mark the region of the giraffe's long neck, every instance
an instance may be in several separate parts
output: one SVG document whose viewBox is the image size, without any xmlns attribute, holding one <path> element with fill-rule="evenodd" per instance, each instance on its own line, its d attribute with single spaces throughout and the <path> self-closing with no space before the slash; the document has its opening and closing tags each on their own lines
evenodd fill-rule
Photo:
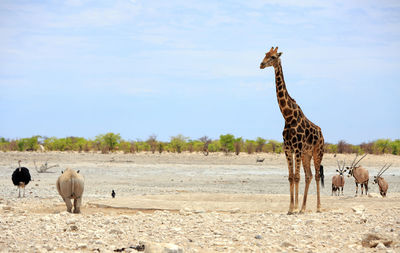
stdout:
<svg viewBox="0 0 400 253">
<path fill-rule="evenodd" d="M 298 106 L 295 101 L 295 100 L 291 98 L 286 88 L 281 63 L 279 59 L 277 63 L 274 66 L 275 73 L 276 91 L 278 104 L 281 112 L 285 120 L 285 122 L 290 122 L 293 118 L 299 116 L 296 114 L 298 114 L 297 110 Z"/>
</svg>

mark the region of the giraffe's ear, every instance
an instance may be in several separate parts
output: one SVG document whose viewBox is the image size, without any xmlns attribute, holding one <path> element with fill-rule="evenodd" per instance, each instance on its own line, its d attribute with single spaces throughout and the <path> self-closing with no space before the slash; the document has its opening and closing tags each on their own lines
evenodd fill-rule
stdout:
<svg viewBox="0 0 400 253">
<path fill-rule="evenodd" d="M 276 55 L 278 55 L 279 58 L 282 54 L 282 52 L 280 52 Z"/>
</svg>

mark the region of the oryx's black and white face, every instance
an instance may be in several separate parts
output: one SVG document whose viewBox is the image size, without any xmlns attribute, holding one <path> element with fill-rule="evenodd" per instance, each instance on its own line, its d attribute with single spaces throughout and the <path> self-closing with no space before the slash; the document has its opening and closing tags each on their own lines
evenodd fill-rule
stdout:
<svg viewBox="0 0 400 253">
<path fill-rule="evenodd" d="M 336 169 L 336 170 L 339 174 L 340 176 L 344 176 L 344 174 L 346 171 L 346 169 L 342 170 Z"/>
<path fill-rule="evenodd" d="M 377 184 L 378 183 L 378 179 L 375 175 L 374 177 L 373 184 Z"/>
<path fill-rule="evenodd" d="M 346 170 L 348 170 L 348 177 L 354 176 L 353 175 L 353 169 L 355 168 L 351 167 L 352 168 L 346 167 Z"/>
</svg>

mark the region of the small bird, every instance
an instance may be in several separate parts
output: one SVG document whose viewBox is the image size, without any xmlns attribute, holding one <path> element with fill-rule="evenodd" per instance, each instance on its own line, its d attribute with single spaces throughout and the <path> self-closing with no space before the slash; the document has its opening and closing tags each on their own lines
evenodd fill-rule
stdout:
<svg viewBox="0 0 400 253">
<path fill-rule="evenodd" d="M 115 192 L 113 189 L 111 194 L 112 198 L 115 198 L 116 193 Z"/>
<path fill-rule="evenodd" d="M 266 158 L 261 159 L 263 158 L 257 158 L 256 162 L 258 162 L 262 163 L 265 159 Z"/>
<path fill-rule="evenodd" d="M 21 188 L 24 188 L 23 197 L 25 197 L 25 187 L 31 180 L 31 176 L 28 169 L 25 167 L 21 167 L 21 160 L 18 161 L 19 167 L 13 172 L 12 176 L 12 180 L 14 185 L 18 186 L 19 192 L 19 196 L 17 197 L 21 197 Z"/>
</svg>

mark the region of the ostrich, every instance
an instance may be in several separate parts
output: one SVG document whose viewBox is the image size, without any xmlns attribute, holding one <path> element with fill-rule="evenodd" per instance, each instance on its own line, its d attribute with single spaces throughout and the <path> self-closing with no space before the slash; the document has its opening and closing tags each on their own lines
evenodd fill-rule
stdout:
<svg viewBox="0 0 400 253">
<path fill-rule="evenodd" d="M 116 193 L 115 192 L 113 189 L 111 194 L 112 198 L 115 198 Z"/>
<path fill-rule="evenodd" d="M 22 197 L 20 196 L 21 186 L 24 190 L 23 197 L 25 197 L 25 187 L 31 180 L 31 176 L 28 169 L 25 167 L 21 167 L 21 160 L 18 161 L 19 167 L 13 172 L 12 176 L 12 180 L 14 185 L 18 186 L 19 192 L 19 193 L 18 197 Z"/>
</svg>

